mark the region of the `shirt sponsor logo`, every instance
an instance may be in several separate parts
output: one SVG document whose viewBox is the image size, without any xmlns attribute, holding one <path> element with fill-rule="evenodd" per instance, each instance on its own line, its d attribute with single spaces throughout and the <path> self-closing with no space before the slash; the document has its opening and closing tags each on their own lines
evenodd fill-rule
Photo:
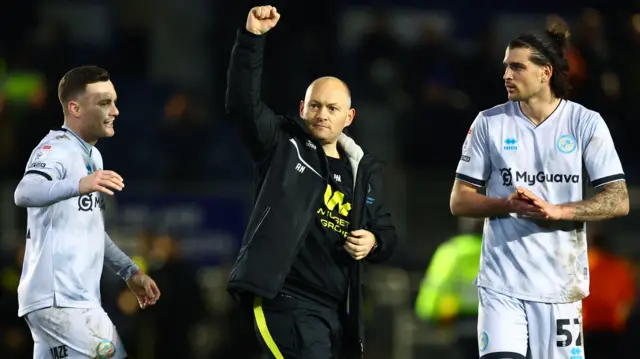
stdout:
<svg viewBox="0 0 640 359">
<path fill-rule="evenodd" d="M 516 170 L 515 173 L 515 182 L 520 183 L 525 183 L 530 186 L 533 186 L 540 183 L 571 183 L 576 184 L 580 183 L 580 175 L 556 173 L 547 173 L 543 171 L 540 171 L 536 173 L 530 173 L 526 171 L 521 172 Z M 503 186 L 512 186 L 514 179 L 512 168 L 501 168 L 499 171 L 503 182 Z"/>
<path fill-rule="evenodd" d="M 78 197 L 78 210 L 84 212 L 89 212 L 95 209 L 100 209 L 98 210 L 104 211 L 106 207 L 106 203 L 100 194 L 89 193 L 91 194 L 81 195 L 83 196 Z"/>
</svg>

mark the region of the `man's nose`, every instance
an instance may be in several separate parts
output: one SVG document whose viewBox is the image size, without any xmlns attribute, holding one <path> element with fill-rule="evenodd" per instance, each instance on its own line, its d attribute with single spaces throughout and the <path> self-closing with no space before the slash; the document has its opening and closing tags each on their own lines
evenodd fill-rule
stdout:
<svg viewBox="0 0 640 359">
<path fill-rule="evenodd" d="M 512 77 L 512 73 L 510 69 L 508 68 L 506 68 L 504 73 L 503 78 L 505 80 L 511 79 Z"/>
<path fill-rule="evenodd" d="M 329 112 L 327 108 L 323 106 L 318 113 L 317 118 L 320 119 L 324 120 L 328 119 L 329 115 Z"/>
</svg>

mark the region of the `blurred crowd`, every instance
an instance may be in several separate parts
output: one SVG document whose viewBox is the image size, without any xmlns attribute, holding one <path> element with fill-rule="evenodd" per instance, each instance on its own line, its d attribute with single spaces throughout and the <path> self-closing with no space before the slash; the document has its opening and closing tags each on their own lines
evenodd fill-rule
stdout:
<svg viewBox="0 0 640 359">
<path fill-rule="evenodd" d="M 330 0 L 321 24 L 305 17 L 312 5 L 281 3 L 282 25 L 270 36 L 265 67 L 264 98 L 279 112 L 294 113 L 308 83 L 315 77 L 329 74 L 341 77 L 350 85 L 357 114 L 351 132 L 357 140 L 390 163 L 389 176 L 400 230 L 406 238 L 390 266 L 411 273 L 411 301 L 402 309 L 412 311 L 421 278 L 437 245 L 459 231 L 448 211 L 448 194 L 464 137 L 477 112 L 506 101 L 502 78 L 505 41 L 524 29 L 562 27 L 571 33 L 572 46 L 568 52 L 572 90 L 569 97 L 602 114 L 613 135 L 631 187 L 635 186 L 634 129 L 640 110 L 635 104 L 640 82 L 640 16 L 631 5 L 617 9 L 574 8 L 556 13 L 498 13 L 479 24 L 468 11 L 446 11 L 422 7 L 347 7 Z M 33 0 L 7 3 L 0 15 L 0 189 L 8 194 L 19 180 L 31 151 L 48 130 L 62 125 L 62 112 L 56 96 L 59 78 L 72 67 L 92 63 L 109 69 L 119 95 L 115 138 L 99 143 L 107 167 L 161 196 L 243 184 L 250 199 L 252 166 L 238 137 L 223 116 L 225 70 L 236 28 L 242 24 L 250 5 L 242 1 L 207 8 L 206 1 L 194 0 L 190 8 L 179 1 L 113 1 L 70 6 L 64 2 Z M 164 296 L 157 307 L 141 312 L 123 284 L 105 272 L 103 302 L 133 358 L 251 358 L 252 328 L 234 328 L 233 307 L 225 291 L 226 267 L 197 265 L 180 251 L 180 239 L 142 226 L 125 247 L 158 283 Z M 633 218 L 603 227 L 590 255 L 593 277 L 591 303 L 585 305 L 585 344 L 606 342 L 618 338 L 640 338 L 640 320 L 638 282 L 640 250 Z M 0 347 L 3 358 L 31 358 L 32 340 L 24 321 L 17 317 L 16 289 L 21 269 L 24 215 L 18 210 L 15 223 L 0 222 L 0 238 L 12 237 L 2 245 L 0 264 Z M 394 340 L 375 333 L 384 325 L 369 317 L 377 349 L 370 358 L 403 359 L 393 350 Z M 442 329 L 443 323 L 411 317 L 415 325 Z M 592 358 L 624 357 L 624 348 L 619 356 L 588 356 Z M 247 337 L 229 335 L 234 332 L 249 333 Z M 606 278 L 620 279 L 616 286 Z M 1 204 L 1 212 L 12 207 Z"/>
</svg>

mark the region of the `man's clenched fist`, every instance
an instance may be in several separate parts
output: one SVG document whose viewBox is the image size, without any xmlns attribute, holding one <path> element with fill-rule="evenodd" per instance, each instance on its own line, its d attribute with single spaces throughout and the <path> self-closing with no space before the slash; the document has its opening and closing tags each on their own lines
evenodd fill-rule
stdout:
<svg viewBox="0 0 640 359">
<path fill-rule="evenodd" d="M 82 178 L 80 181 L 79 186 L 80 194 L 83 195 L 98 191 L 110 195 L 115 194 L 109 189 L 114 189 L 120 191 L 123 189 L 124 185 L 122 177 L 120 175 L 113 171 L 98 170 L 90 175 Z"/>
<path fill-rule="evenodd" d="M 274 27 L 280 19 L 280 15 L 275 7 L 269 6 L 259 6 L 251 9 L 248 15 L 246 25 L 246 30 L 256 35 L 263 35 Z"/>
</svg>

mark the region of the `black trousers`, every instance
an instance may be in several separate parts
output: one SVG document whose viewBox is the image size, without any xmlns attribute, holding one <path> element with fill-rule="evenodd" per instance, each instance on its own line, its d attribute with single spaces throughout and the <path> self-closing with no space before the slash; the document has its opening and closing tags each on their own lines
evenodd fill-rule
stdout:
<svg viewBox="0 0 640 359">
<path fill-rule="evenodd" d="M 272 300 L 265 300 L 256 296 L 253 303 L 254 325 L 258 338 L 269 358 L 282 359 L 336 359 L 340 358 L 343 335 L 343 331 L 338 310 L 320 304 L 283 295 L 279 295 Z"/>
</svg>

